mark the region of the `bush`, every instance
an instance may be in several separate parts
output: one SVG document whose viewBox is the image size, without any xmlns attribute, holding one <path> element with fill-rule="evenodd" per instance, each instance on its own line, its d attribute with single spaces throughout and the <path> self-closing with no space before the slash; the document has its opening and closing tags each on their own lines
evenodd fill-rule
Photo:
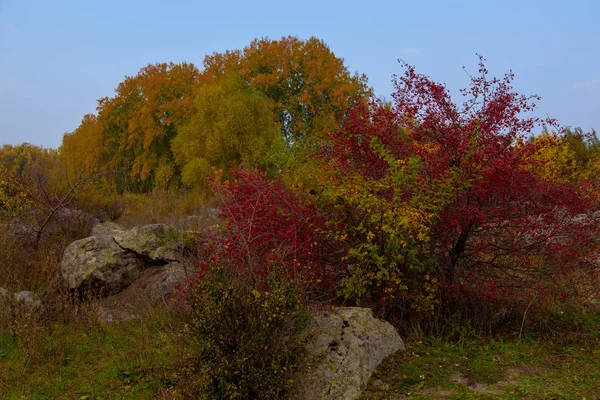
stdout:
<svg viewBox="0 0 600 400">
<path fill-rule="evenodd" d="M 207 398 L 222 399 L 262 399 L 279 398 L 289 390 L 293 384 L 292 376 L 296 370 L 305 345 L 303 332 L 308 323 L 308 309 L 298 289 L 283 277 L 282 271 L 272 273 L 264 290 L 259 290 L 250 283 L 239 279 L 231 269 L 215 266 L 202 272 L 186 287 L 185 293 L 191 307 L 191 318 L 189 322 L 189 332 L 198 348 L 198 359 L 200 363 L 201 375 L 199 393 Z"/>
</svg>

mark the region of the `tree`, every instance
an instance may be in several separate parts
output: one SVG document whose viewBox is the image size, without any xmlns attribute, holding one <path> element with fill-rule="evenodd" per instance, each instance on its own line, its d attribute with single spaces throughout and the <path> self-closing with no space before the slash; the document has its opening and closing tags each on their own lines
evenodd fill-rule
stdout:
<svg viewBox="0 0 600 400">
<path fill-rule="evenodd" d="M 358 98 L 366 98 L 370 92 L 365 75 L 350 74 L 342 59 L 337 57 L 322 40 L 312 37 L 307 40 L 301 40 L 296 37 L 289 36 L 276 40 L 265 38 L 255 40 L 242 51 L 230 51 L 207 56 L 204 61 L 203 81 L 215 81 L 232 74 L 241 75 L 251 88 L 258 89 L 272 100 L 272 109 L 283 136 L 290 143 L 296 143 L 304 139 L 316 139 L 337 128 L 345 110 Z"/>
<path fill-rule="evenodd" d="M 117 87 L 115 97 L 100 99 L 98 103 L 98 121 L 101 127 L 101 135 L 102 159 L 107 161 L 111 170 L 125 170 L 130 173 L 122 179 L 121 185 L 127 185 L 131 191 L 145 191 L 153 188 L 155 174 L 162 168 L 162 175 L 170 169 L 173 180 L 177 177 L 170 145 L 171 141 L 177 134 L 179 130 L 190 118 L 193 113 L 193 101 L 198 82 L 199 72 L 193 64 L 184 63 L 178 64 L 164 63 L 145 66 L 135 77 L 128 77 Z"/>
<path fill-rule="evenodd" d="M 64 212 L 69 206 L 77 194 L 88 187 L 90 183 L 99 178 L 100 174 L 94 174 L 90 173 L 83 175 L 79 173 L 72 182 L 65 180 L 66 172 L 60 160 L 60 152 L 54 149 L 45 149 L 25 143 L 18 146 L 5 145 L 0 151 L 0 217 L 19 227 L 16 229 L 26 242 L 31 243 L 37 251 L 43 237 L 46 233 L 50 224 L 55 222 L 61 228 L 57 230 L 63 234 L 66 223 L 62 224 L 58 217 L 61 213 L 70 214 Z M 87 117 L 84 121 L 94 121 Z M 69 222 L 73 225 L 73 217 Z"/>
<path fill-rule="evenodd" d="M 222 170 L 227 173 L 228 169 L 242 166 L 248 168 L 261 168 L 272 171 L 279 166 L 278 157 L 284 150 L 283 141 L 271 114 L 269 101 L 262 93 L 248 87 L 246 83 L 237 76 L 232 76 L 213 84 L 206 84 L 200 88 L 194 104 L 196 111 L 188 123 L 172 141 L 172 147 L 177 165 L 181 170 L 183 183 L 190 187 L 207 183 L 207 179 L 213 175 L 213 167 Z"/>
</svg>

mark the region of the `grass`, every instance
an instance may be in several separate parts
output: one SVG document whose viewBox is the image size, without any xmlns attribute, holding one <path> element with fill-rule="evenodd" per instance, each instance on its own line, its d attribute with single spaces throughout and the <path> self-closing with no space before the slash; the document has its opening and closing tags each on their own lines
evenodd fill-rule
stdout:
<svg viewBox="0 0 600 400">
<path fill-rule="evenodd" d="M 15 330 L 16 334 L 0 333 L 0 399 L 72 399 L 83 400 L 106 399 L 171 399 L 193 397 L 194 379 L 198 379 L 190 361 L 190 347 L 177 338 L 177 319 L 157 311 L 146 320 L 105 325 L 85 316 L 72 323 L 54 325 L 51 329 L 33 326 L 25 326 Z M 600 391 L 600 316 L 587 316 L 572 331 L 565 333 L 530 334 L 521 338 L 508 335 L 490 338 L 465 337 L 454 342 L 431 338 L 407 341 L 406 351 L 393 354 L 375 372 L 361 399 L 598 399 Z"/>
<path fill-rule="evenodd" d="M 154 316 L 149 320 L 106 325 L 78 322 L 66 325 L 55 325 L 51 330 L 35 327 L 20 330 L 26 334 L 19 336 L 0 332 L 0 398 L 12 399 L 135 399 L 176 398 L 174 386 L 179 382 L 183 373 L 182 360 L 186 359 L 183 347 L 170 337 L 169 317 L 163 316 Z"/>
<path fill-rule="evenodd" d="M 407 341 L 406 352 L 401 352 L 389 357 L 376 371 L 361 399 L 531 399 L 600 399 L 600 316 L 588 317 L 579 328 L 570 332 L 528 336 L 523 338 L 509 336 L 492 338 L 463 339 L 454 343 L 429 338 L 417 341 Z"/>
</svg>

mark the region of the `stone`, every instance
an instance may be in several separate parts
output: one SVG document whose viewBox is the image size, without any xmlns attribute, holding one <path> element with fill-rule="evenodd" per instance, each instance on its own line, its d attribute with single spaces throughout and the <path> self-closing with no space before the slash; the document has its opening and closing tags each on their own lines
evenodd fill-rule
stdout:
<svg viewBox="0 0 600 400">
<path fill-rule="evenodd" d="M 404 343 L 392 325 L 373 316 L 372 310 L 366 308 L 350 307 L 340 307 L 331 312 L 324 312 L 317 315 L 310 328 L 310 334 L 315 338 L 308 347 L 309 361 L 306 372 L 299 376 L 299 383 L 294 398 L 308 400 L 350 400 L 358 398 L 367 385 L 369 378 L 383 360 L 388 356 L 400 350 L 404 350 Z"/>
<path fill-rule="evenodd" d="M 72 242 L 65 249 L 61 263 L 61 273 L 69 289 L 92 289 L 95 293 L 106 296 L 112 295 L 121 291 L 138 278 L 144 268 L 144 262 L 137 254 L 120 247 L 113 237 L 108 235 L 96 235 Z"/>
<path fill-rule="evenodd" d="M 71 243 L 65 250 L 61 264 L 61 273 L 68 287 L 74 290 L 91 289 L 94 294 L 101 297 L 106 297 L 114 295 L 124 290 L 141 275 L 145 269 L 155 266 L 163 266 L 176 263 L 182 258 L 182 253 L 186 245 L 195 241 L 196 233 L 183 231 L 164 224 L 154 224 L 137 227 L 128 230 L 113 222 L 106 222 L 96 225 L 92 230 L 92 236 Z M 172 278 L 166 276 L 162 277 L 167 282 Z M 165 270 L 170 271 L 172 267 Z"/>
<path fill-rule="evenodd" d="M 115 231 L 113 235 L 118 245 L 124 249 L 132 251 L 145 258 L 151 263 L 164 264 L 175 261 L 179 258 L 179 250 L 182 246 L 183 236 L 182 232 L 166 224 L 152 224 L 133 228 L 125 231 Z"/>
<path fill-rule="evenodd" d="M 91 234 L 92 236 L 105 235 L 112 236 L 125 230 L 122 226 L 116 223 L 112 222 L 106 222 L 95 225 L 92 229 Z"/>
<path fill-rule="evenodd" d="M 15 319 L 26 320 L 39 320 L 43 318 L 44 314 L 44 308 L 38 296 L 31 292 L 25 291 L 14 293 L 4 288 L 0 288 L 0 327 L 10 326 Z"/>
</svg>

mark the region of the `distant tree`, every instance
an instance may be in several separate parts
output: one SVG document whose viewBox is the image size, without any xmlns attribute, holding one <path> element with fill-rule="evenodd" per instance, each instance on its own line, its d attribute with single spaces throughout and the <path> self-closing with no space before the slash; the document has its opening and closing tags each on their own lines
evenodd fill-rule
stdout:
<svg viewBox="0 0 600 400">
<path fill-rule="evenodd" d="M 206 84 L 200 88 L 195 101 L 196 111 L 188 123 L 173 140 L 172 147 L 178 167 L 182 169 L 182 181 L 188 186 L 194 186 L 200 183 L 206 183 L 208 177 L 212 176 L 214 168 L 226 171 L 231 168 L 245 167 L 271 170 L 278 166 L 278 158 L 284 150 L 283 142 L 270 110 L 270 101 L 260 92 L 251 88 L 238 76 L 233 75 L 214 84 Z"/>
<path fill-rule="evenodd" d="M 0 166 L 0 222 L 5 222 L 19 215 L 23 212 L 30 206 L 31 202 L 25 186 L 19 181 L 18 175 L 14 172 L 12 172 L 4 166 Z"/>
<path fill-rule="evenodd" d="M 539 135 L 532 139 L 538 148 L 535 156 L 541 164 L 538 173 L 546 179 L 564 183 L 579 183 L 596 181 L 600 173 L 600 147 L 595 132 L 585 133 L 579 128 L 565 129 L 560 132 L 550 132 L 546 129 Z"/>
</svg>

